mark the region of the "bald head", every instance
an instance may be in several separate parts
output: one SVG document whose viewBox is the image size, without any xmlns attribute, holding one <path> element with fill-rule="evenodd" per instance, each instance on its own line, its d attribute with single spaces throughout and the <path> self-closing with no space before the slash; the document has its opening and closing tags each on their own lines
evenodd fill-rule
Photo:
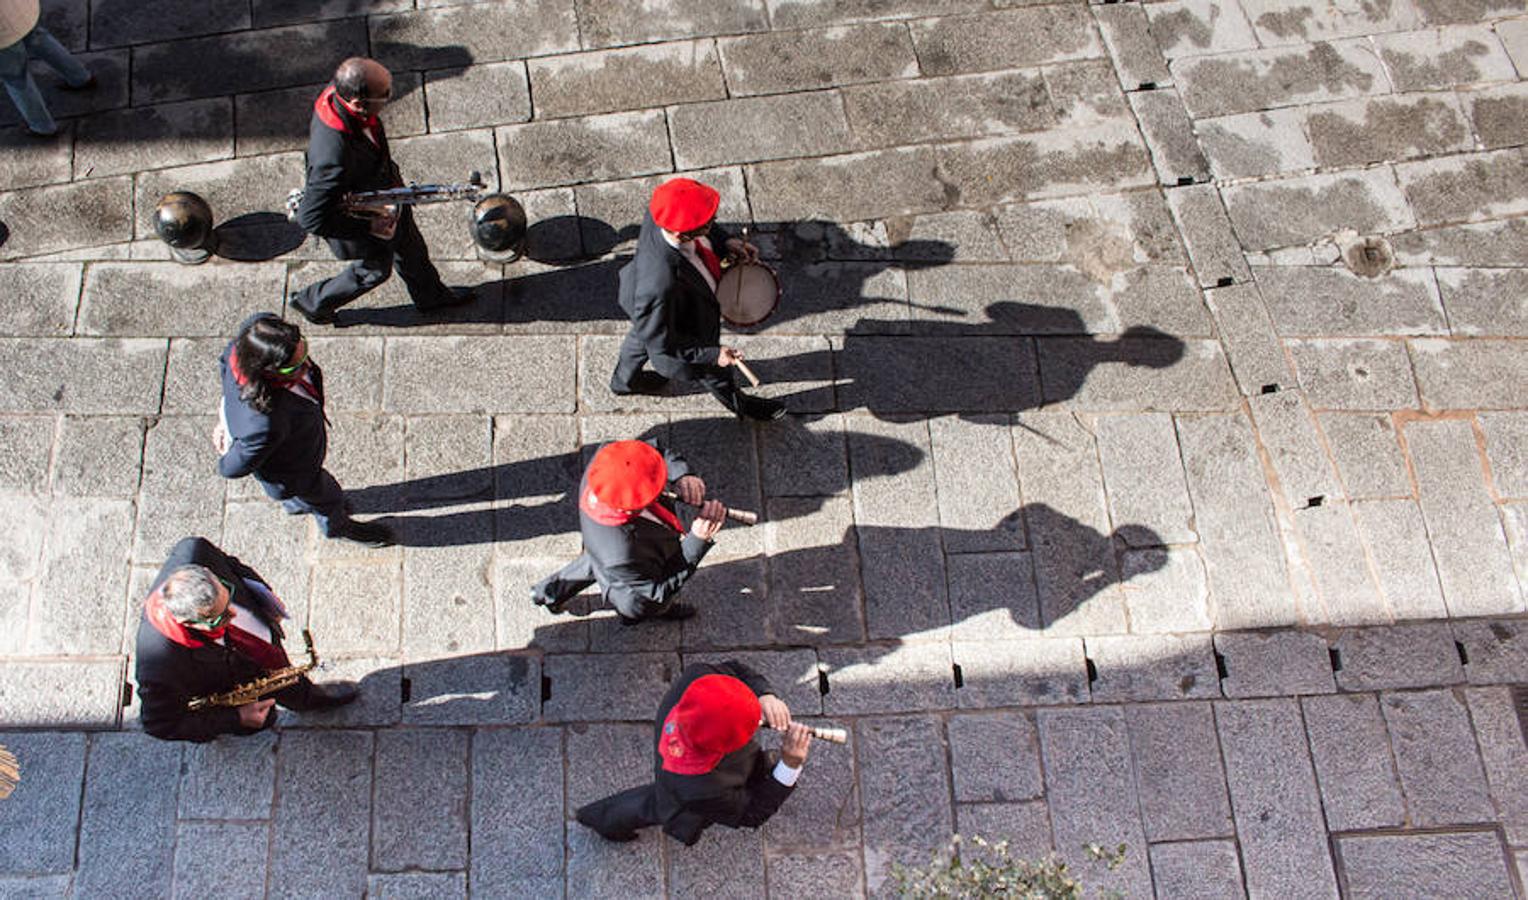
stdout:
<svg viewBox="0 0 1528 900">
<path fill-rule="evenodd" d="M 353 102 L 365 100 L 384 101 L 391 96 L 392 78 L 390 72 L 375 60 L 362 57 L 352 57 L 343 61 L 337 69 L 333 78 L 336 91 L 342 99 Z"/>
</svg>

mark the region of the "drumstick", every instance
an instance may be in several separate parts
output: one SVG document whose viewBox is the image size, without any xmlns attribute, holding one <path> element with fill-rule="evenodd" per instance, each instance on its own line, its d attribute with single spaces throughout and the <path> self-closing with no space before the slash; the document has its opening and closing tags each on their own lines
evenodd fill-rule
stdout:
<svg viewBox="0 0 1528 900">
<path fill-rule="evenodd" d="M 756 512 L 740 509 L 726 508 L 725 513 L 728 518 L 741 524 L 749 526 L 755 525 L 759 519 Z M 675 492 L 664 490 L 661 495 L 666 499 L 684 502 Z"/>
<path fill-rule="evenodd" d="M 761 386 L 761 381 L 751 369 L 741 358 L 735 357 L 733 363 L 742 373 L 754 388 Z"/>
</svg>

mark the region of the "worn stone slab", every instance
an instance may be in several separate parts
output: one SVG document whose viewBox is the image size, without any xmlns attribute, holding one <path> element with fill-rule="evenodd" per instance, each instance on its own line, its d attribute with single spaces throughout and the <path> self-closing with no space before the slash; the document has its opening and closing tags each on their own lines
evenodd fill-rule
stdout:
<svg viewBox="0 0 1528 900">
<path fill-rule="evenodd" d="M 1297 509 L 1307 506 L 1317 497 L 1338 498 L 1341 493 L 1335 470 L 1323 447 L 1311 412 L 1302 393 L 1297 390 L 1253 395 L 1248 404 L 1261 441 L 1272 464 L 1288 505 Z"/>
<path fill-rule="evenodd" d="M 1160 45 L 1165 36 L 1148 20 L 1147 5 L 1120 4 L 1099 7 L 1093 10 L 1102 38 L 1121 80 L 1128 89 L 1139 89 L 1148 84 L 1165 84 L 1170 82 L 1171 76 L 1163 59 L 1164 54 Z"/>
<path fill-rule="evenodd" d="M 252 4 L 254 25 L 258 27 L 333 18 L 349 15 L 390 12 L 412 7 L 412 3 L 407 0 L 255 0 Z M 426 6 L 442 4 L 426 2 Z"/>
<path fill-rule="evenodd" d="M 1333 831 L 1352 831 L 1403 826 L 1406 816 L 1406 807 L 1389 749 L 1389 736 L 1375 694 L 1359 694 L 1303 698 L 1301 705 L 1328 826 Z"/>
<path fill-rule="evenodd" d="M 819 657 L 829 680 L 829 691 L 823 698 L 824 711 L 828 716 L 878 713 L 909 712 L 932 709 L 947 709 L 956 707 L 956 689 L 953 677 L 950 645 L 943 641 L 906 642 L 898 646 L 826 647 L 819 650 Z"/>
<path fill-rule="evenodd" d="M 968 418 L 942 417 L 929 422 L 939 502 L 939 517 L 945 551 L 952 553 L 1021 549 L 1026 545 L 1017 511 L 1021 504 L 1006 416 Z"/>
<path fill-rule="evenodd" d="M 1286 344 L 1295 363 L 1301 385 L 1312 407 L 1318 409 L 1359 410 L 1390 410 L 1414 408 L 1418 406 L 1416 385 L 1404 343 L 1396 341 L 1353 339 L 1313 339 L 1289 340 Z"/>
<path fill-rule="evenodd" d="M 1209 186 L 1190 186 L 1167 191 L 1166 196 L 1201 285 L 1205 286 L 1221 284 L 1227 280 L 1242 281 L 1249 279 L 1250 274 L 1237 239 L 1217 191 Z"/>
<path fill-rule="evenodd" d="M 1501 506 L 1504 529 L 1507 534 L 1515 568 L 1521 585 L 1528 592 L 1528 503 L 1509 503 Z"/>
<path fill-rule="evenodd" d="M 1360 501 L 1352 505 L 1385 601 L 1397 620 L 1447 617 L 1447 613 L 1434 565 L 1421 512 L 1412 498 L 1400 498 L 1389 500 Z"/>
<path fill-rule="evenodd" d="M 124 664 L 120 658 L 59 661 L 10 660 L 0 667 L 0 726 L 30 728 L 110 729 L 118 725 L 124 690 Z"/>
<path fill-rule="evenodd" d="M 942 75 L 1035 65 L 1100 56 L 1104 51 L 1086 10 L 1079 6 L 1051 6 L 1014 9 L 980 16 L 939 18 L 913 21 L 910 27 L 920 66 L 925 74 Z"/>
<path fill-rule="evenodd" d="M 90 179 L 80 183 L 24 189 L 0 194 L 0 219 L 7 224 L 9 235 L 0 251 L 0 259 L 8 260 L 127 240 L 131 237 L 131 178 L 125 177 Z"/>
<path fill-rule="evenodd" d="M 524 122 L 532 117 L 530 89 L 525 62 L 515 61 L 470 66 L 465 68 L 436 70 L 427 74 L 423 92 L 428 104 L 431 131 L 440 131 Z"/>
<path fill-rule="evenodd" d="M 1311 107 L 1307 112 L 1306 125 L 1317 163 L 1323 167 L 1337 167 L 1398 160 L 1474 149 L 1474 142 L 1460 101 L 1449 95 L 1421 94 L 1340 102 Z"/>
<path fill-rule="evenodd" d="M 1389 693 L 1382 696 L 1380 706 L 1384 714 L 1411 823 L 1423 827 L 1489 821 L 1495 814 L 1465 702 L 1455 691 L 1445 689 L 1419 692 Z"/>
<path fill-rule="evenodd" d="M 79 334 L 109 336 L 155 336 L 173 334 L 210 337 L 233 334 L 252 309 L 279 307 L 285 282 L 285 267 L 276 263 L 250 265 L 190 267 L 174 263 L 106 263 L 93 264 L 85 280 L 80 309 Z M 187 317 L 184 303 L 191 297 L 198 298 L 197 315 Z"/>
<path fill-rule="evenodd" d="M 75 165 L 78 171 L 99 176 L 125 174 L 141 170 L 230 158 L 234 155 L 233 104 L 228 97 L 110 111 L 82 119 L 76 124 Z"/>
<path fill-rule="evenodd" d="M 708 35 L 730 35 L 766 31 L 770 28 L 763 0 L 724 0 L 718 3 L 705 0 L 680 0 L 667 8 L 662 16 L 653 16 L 643 0 L 591 0 L 577 3 L 579 33 L 586 47 L 598 48 Z"/>
<path fill-rule="evenodd" d="M 8 416 L 0 419 L 0 442 L 8 451 L 0 462 L 0 492 L 25 503 L 24 495 L 44 496 L 49 492 L 49 468 L 57 425 L 55 417 L 50 415 Z M 30 577 L 31 573 L 29 569 L 24 573 L 14 569 L 0 569 L 0 575 Z M 63 457 L 62 462 L 66 465 L 72 462 L 73 453 Z"/>
<path fill-rule="evenodd" d="M 125 7 L 107 4 L 91 10 L 89 24 L 92 35 L 91 45 L 96 48 L 184 38 L 207 34 L 248 29 L 251 24 L 250 6 L 238 0 L 210 0 L 196 17 L 181 16 L 182 8 L 165 0 L 149 0 L 143 3 Z"/>
<path fill-rule="evenodd" d="M 1128 122 L 1131 116 L 1129 104 L 1120 90 L 1119 79 L 1108 59 L 1091 59 L 1046 66 L 1041 69 L 1058 122 L 1062 127 L 1076 127 L 1111 123 Z"/>
<path fill-rule="evenodd" d="M 1450 330 L 1454 335 L 1528 337 L 1528 301 L 1523 300 L 1528 288 L 1528 271 L 1516 268 L 1491 269 L 1440 268 L 1435 270 L 1444 306 L 1447 312 Z"/>
<path fill-rule="evenodd" d="M 957 803 L 956 809 L 958 833 L 964 837 L 980 835 L 991 843 L 1006 841 L 1012 858 L 1029 860 L 1045 858 L 1054 851 L 1049 814 L 1046 803 L 1043 799 L 1017 803 Z M 965 854 L 975 854 L 979 852 L 972 844 L 966 844 L 961 851 Z M 969 862 L 972 856 L 966 855 L 963 860 Z"/>
<path fill-rule="evenodd" d="M 1119 633 L 1126 630 L 1126 617 L 1122 597 L 1117 587 L 1119 576 L 1110 533 L 1103 479 L 1098 467 L 1094 434 L 1080 421 L 1066 412 L 1027 413 L 1016 418 L 1013 432 L 1015 457 L 1025 505 L 1023 509 L 1043 621 L 1048 632 L 1059 634 Z"/>
<path fill-rule="evenodd" d="M 950 645 L 954 661 L 961 668 L 963 685 L 957 693 L 961 709 L 976 709 L 1025 705 L 1055 705 L 1087 702 L 1089 694 L 1085 656 L 1081 638 L 1035 638 L 1019 640 L 961 640 Z"/>
<path fill-rule="evenodd" d="M 67 416 L 60 420 L 58 449 L 54 460 L 51 489 L 56 496 L 102 496 L 131 498 L 137 493 L 142 459 L 144 420 L 137 417 Z"/>
<path fill-rule="evenodd" d="M 1001 412 L 1032 407 L 1038 403 L 1037 364 L 1028 342 L 1019 338 L 995 337 L 888 337 L 851 335 L 843 340 L 842 350 L 836 355 L 839 409 L 849 410 L 863 407 L 875 415 L 915 412 Z M 971 370 L 986 372 L 989 378 L 974 384 L 968 377 Z M 930 368 L 931 360 L 947 361 Z"/>
<path fill-rule="evenodd" d="M 33 654 L 108 654 L 118 652 L 124 611 L 133 511 L 129 500 L 83 499 L 56 500 L 51 509 L 40 577 L 37 586 L 32 620 L 26 647 Z"/>
<path fill-rule="evenodd" d="M 908 273 L 908 293 L 912 304 L 913 329 L 920 333 L 965 334 L 975 333 L 1040 334 L 1069 334 L 1118 333 L 1122 328 L 1096 281 L 1072 265 L 1036 265 L 966 265 L 917 270 Z"/>
<path fill-rule="evenodd" d="M 1345 691 L 1412 688 L 1461 683 L 1466 679 L 1453 643 L 1452 632 L 1442 622 L 1352 629 L 1344 632 L 1332 643 L 1332 649 L 1338 654 L 1336 678 L 1339 687 Z"/>
<path fill-rule="evenodd" d="M 1245 897 L 1239 856 L 1235 843 L 1231 841 L 1201 841 L 1197 842 L 1152 844 L 1149 850 L 1152 877 L 1158 895 L 1197 900 L 1226 900 Z"/>
<path fill-rule="evenodd" d="M 368 896 L 395 898 L 399 900 L 453 900 L 467 897 L 467 876 L 463 873 L 434 873 L 412 872 L 387 875 L 370 875 L 368 881 Z"/>
<path fill-rule="evenodd" d="M 1093 881 L 1102 888 L 1134 894 L 1150 893 L 1146 856 L 1127 854 L 1122 865 L 1108 872 L 1085 866 L 1082 846 L 1093 842 L 1109 848 L 1123 842 L 1129 847 L 1145 847 L 1146 840 L 1137 803 L 1127 724 L 1123 711 L 1112 707 L 1071 710 L 1041 710 L 1036 713 L 1044 759 L 1047 793 L 1055 842 L 1061 857 L 1079 869 L 1088 870 Z"/>
<path fill-rule="evenodd" d="M 459 67 L 475 62 L 480 63 L 579 50 L 578 25 L 571 0 L 549 3 L 515 2 L 477 10 L 455 6 L 410 11 L 368 17 L 370 54 L 394 71 Z"/>
<path fill-rule="evenodd" d="M 249 31 L 139 45 L 133 48 L 133 96 L 138 103 L 155 103 L 322 82 L 332 75 L 334 60 L 367 53 L 365 21 L 358 19 L 336 19 L 321 23 Z"/>
<path fill-rule="evenodd" d="M 66 124 L 52 138 L 43 138 L 32 133 L 22 125 L 0 128 L 0 146 L 6 151 L 8 164 L 0 174 L 0 190 L 8 190 L 69 182 L 72 174 L 72 130 Z"/>
<path fill-rule="evenodd" d="M 1018 640 L 1031 637 L 1041 629 L 1040 603 L 1034 586 L 1033 563 L 1030 553 L 999 552 L 950 554 L 944 565 L 947 580 L 952 640 Z"/>
<path fill-rule="evenodd" d="M 782 158 L 828 155 L 854 149 L 841 98 L 835 92 L 808 92 L 803 93 L 679 105 L 668 109 L 668 127 L 677 169 L 690 169 Z"/>
<path fill-rule="evenodd" d="M 1314 774 L 1306 749 L 1298 704 L 1292 700 L 1230 701 L 1216 704 L 1216 716 L 1249 895 L 1308 896 L 1338 896 Z"/>
<path fill-rule="evenodd" d="M 1372 413 L 1323 413 L 1318 416 L 1320 428 L 1341 476 L 1347 496 L 1354 499 L 1396 497 L 1411 494 L 1410 474 L 1401 453 L 1396 429 L 1389 415 Z"/>
<path fill-rule="evenodd" d="M 1463 620 L 1453 623 L 1456 640 L 1465 647 L 1467 658 L 1465 669 L 1471 684 L 1508 683 L 1517 680 L 1528 661 L 1528 628 L 1516 619 L 1486 620 Z"/>
<path fill-rule="evenodd" d="M 1520 20 L 1503 20 L 1494 24 L 1496 33 L 1514 62 L 1520 69 L 1528 59 L 1528 24 Z M 1495 0 L 1486 4 L 1489 7 L 1501 2 L 1501 0 Z M 1506 9 L 1505 3 L 1500 7 Z"/>
<path fill-rule="evenodd" d="M 1400 163 L 1395 166 L 1396 176 L 1420 224 L 1469 221 L 1519 214 L 1528 210 L 1528 151 L 1521 149 L 1508 149 L 1480 153 L 1457 155 L 1438 159 Z"/>
<path fill-rule="evenodd" d="M 804 90 L 913 77 L 920 73 L 911 38 L 904 25 L 888 22 L 877 22 L 816 30 L 768 33 L 724 38 L 716 41 L 731 97 Z"/>
<path fill-rule="evenodd" d="M 1525 117 L 1528 113 L 1528 86 L 1519 82 L 1470 92 L 1460 95 L 1475 133 L 1484 149 L 1494 149 L 1521 144 L 1525 141 Z"/>
<path fill-rule="evenodd" d="M 277 800 L 273 817 L 269 888 L 295 897 L 363 893 L 366 886 L 372 803 L 373 736 L 367 732 L 316 730 L 293 732 L 283 735 L 277 779 Z"/>
<path fill-rule="evenodd" d="M 1450 614 L 1460 616 L 1524 611 L 1524 599 L 1515 580 L 1510 555 L 1498 513 L 1483 481 L 1483 472 L 1473 430 L 1465 420 L 1445 420 L 1433 422 L 1417 422 L 1407 427 L 1405 435 L 1419 489 L 1419 498 L 1438 568 L 1438 573 Z"/>
<path fill-rule="evenodd" d="M 1194 547 L 1154 547 L 1123 551 L 1120 555 L 1121 589 L 1129 616 L 1131 632 L 1141 634 L 1177 633 L 1208 630 L 1215 624 L 1211 614 L 1209 590 L 1203 561 Z"/>
<path fill-rule="evenodd" d="M 0 741 L 15 758 L 23 774 L 4 805 L 0 805 L 0 831 L 7 835 L 7 852 L 0 864 L 0 874 L 69 873 L 73 868 L 86 756 L 86 736 L 82 734 L 9 732 L 0 737 Z M 11 890 L 9 882 L 0 881 L 0 887 Z"/>
<path fill-rule="evenodd" d="M 943 637 L 952 620 L 939 533 L 933 531 L 870 527 L 857 529 L 857 542 L 867 633 L 871 639 L 894 638 L 914 633 L 922 637 Z"/>
<path fill-rule="evenodd" d="M 510 893 L 525 884 L 555 878 L 560 888 L 563 860 L 561 840 L 547 841 L 546 835 L 561 835 L 564 818 L 563 801 L 562 732 L 558 729 L 534 728 L 526 729 L 483 729 L 473 733 L 471 751 L 471 882 L 477 891 L 493 894 Z M 549 762 L 543 765 L 524 765 L 527 760 Z"/>
<path fill-rule="evenodd" d="M 1193 514 L 1180 460 L 1177 441 L 1171 415 L 1148 413 L 1142 414 L 1100 416 L 1095 422 L 1095 433 L 1112 520 L 1120 525 L 1129 524 L 1137 527 L 1121 533 L 1125 542 L 1132 546 L 1191 543 L 1198 539 L 1192 525 Z"/>
<path fill-rule="evenodd" d="M 267 849 L 269 842 L 269 825 L 265 822 L 248 823 L 183 821 L 177 825 L 174 858 L 174 896 L 187 898 L 214 895 L 242 900 L 257 900 L 263 896 L 263 887 L 267 874 Z M 207 852 L 210 847 L 221 848 L 215 853 Z"/>
<path fill-rule="evenodd" d="M 1512 367 L 1518 347 L 1516 342 L 1500 340 L 1448 341 L 1438 340 L 1417 340 L 1408 342 L 1424 405 L 1433 409 L 1514 408 L 1522 405 L 1514 386 Z"/>
<path fill-rule="evenodd" d="M 567 856 L 565 896 L 588 896 L 659 897 L 663 895 L 662 834 L 656 828 L 638 832 L 639 839 L 631 844 L 617 845 L 602 838 L 587 828 L 569 822 L 567 826 L 566 851 Z M 540 893 L 551 893 L 563 885 L 553 880 Z M 516 890 L 524 890 L 524 884 L 516 884 Z"/>
<path fill-rule="evenodd" d="M 376 737 L 375 779 L 376 787 L 371 848 L 373 871 L 435 870 L 461 868 L 467 865 L 468 736 L 464 732 L 439 729 L 381 731 Z"/>
<path fill-rule="evenodd" d="M 1212 709 L 1208 703 L 1136 704 L 1125 708 L 1143 824 L 1147 839 L 1151 842 L 1232 836 L 1234 832 Z"/>
<path fill-rule="evenodd" d="M 522 724 L 536 720 L 540 705 L 542 678 L 535 658 L 501 653 L 481 653 L 405 663 L 403 674 L 409 686 L 409 697 L 402 707 L 402 718 L 405 723 L 439 725 L 494 724 Z"/>
<path fill-rule="evenodd" d="M 1221 682 L 1223 694 L 1232 698 L 1332 693 L 1335 689 L 1326 640 L 1318 635 L 1292 630 L 1265 632 L 1219 632 L 1214 635 L 1215 650 L 1226 667 L 1226 675 Z"/>
<path fill-rule="evenodd" d="M 1224 187 L 1221 192 L 1231 220 L 1244 249 L 1259 250 L 1306 244 L 1348 227 L 1360 233 L 1393 231 L 1414 227 L 1415 220 L 1390 170 L 1384 167 L 1352 172 L 1312 175 Z"/>
<path fill-rule="evenodd" d="M 1272 506 L 1255 453 L 1251 430 L 1243 417 L 1235 414 L 1178 418 L 1178 435 L 1198 532 L 1218 628 L 1240 628 L 1288 624 L 1295 621 L 1295 607 Z"/>
<path fill-rule="evenodd" d="M 1085 646 L 1088 657 L 1095 665 L 1097 677 L 1090 685 L 1093 700 L 1100 702 L 1133 701 L 1219 697 L 1220 693 L 1210 635 L 1205 633 L 1194 635 L 1118 635 L 1085 637 Z"/>
<path fill-rule="evenodd" d="M 181 744 L 162 742 L 139 732 L 92 735 L 82 800 L 78 842 L 78 866 L 73 889 L 83 894 L 128 897 L 161 897 L 168 893 L 175 840 L 176 785 L 181 764 Z"/>
<path fill-rule="evenodd" d="M 220 354 L 228 342 L 224 337 L 211 338 L 189 338 L 171 339 L 166 367 L 162 406 L 162 412 L 169 414 L 203 414 L 216 410 L 221 400 L 220 373 Z M 378 355 L 380 363 L 380 345 Z"/>
<path fill-rule="evenodd" d="M 1412 893 L 1421 896 L 1442 892 L 1464 891 L 1481 896 L 1510 896 L 1513 890 L 1511 876 L 1500 838 L 1488 831 L 1447 834 L 1389 835 L 1353 835 L 1336 838 L 1335 843 L 1342 865 L 1348 895 L 1357 898 L 1380 898 Z"/>
<path fill-rule="evenodd" d="M 1180 340 L 1151 329 L 1137 327 L 1113 340 L 1059 337 L 1036 340 L 1045 402 L 1059 404 L 1067 408 L 1100 412 L 1152 410 L 1188 411 L 1229 409 L 1236 404 L 1239 394 L 1219 341 L 1201 339 Z"/>
<path fill-rule="evenodd" d="M 764 839 L 757 829 L 730 829 L 722 827 L 709 830 L 703 840 L 686 853 L 669 855 L 667 862 L 667 882 L 669 894 L 677 897 L 732 898 L 739 900 L 756 896 L 765 876 Z"/>
<path fill-rule="evenodd" d="M 66 263 L 0 265 L 0 326 L 8 337 L 37 336 L 62 337 L 72 333 L 76 309 L 79 301 L 83 274 L 80 266 Z"/>
<path fill-rule="evenodd" d="M 1316 166 L 1315 151 L 1305 131 L 1309 108 L 1298 107 L 1237 114 L 1197 120 L 1194 124 L 1203 151 L 1216 178 L 1224 180 L 1265 176 L 1310 169 Z"/>
<path fill-rule="evenodd" d="M 956 210 L 839 225 L 832 223 L 796 223 L 775 250 L 785 264 L 790 257 L 825 254 L 828 260 L 906 261 L 912 263 L 983 262 L 1008 261 L 1008 255 L 999 235 L 995 216 L 984 211 Z"/>
<path fill-rule="evenodd" d="M 863 896 L 863 878 L 861 858 L 859 852 L 828 852 L 815 854 L 771 855 L 766 864 L 768 881 L 775 893 L 785 896 L 810 896 L 840 900 L 848 900 Z"/>
<path fill-rule="evenodd" d="M 242 157 L 305 148 L 308 140 L 308 127 L 314 102 L 325 84 L 310 84 L 297 87 L 235 95 L 235 145 L 237 155 Z M 413 72 L 393 72 L 393 98 L 382 115 L 389 139 L 425 133 L 424 94 L 420 89 L 420 75 Z"/>
<path fill-rule="evenodd" d="M 1024 136 L 994 138 L 939 147 L 939 167 L 948 197 L 964 205 L 985 205 L 1027 199 L 1094 193 L 1144 185 L 1156 181 L 1136 125 L 1128 120 L 1111 120 L 1103 124 L 1043 132 Z"/>
<path fill-rule="evenodd" d="M 867 884 L 873 892 L 883 884 L 892 863 L 925 864 L 929 854 L 942 845 L 954 825 L 944 756 L 927 752 L 942 740 L 942 727 L 936 718 L 918 716 L 874 718 L 856 724 L 855 736 L 860 745 L 859 774 Z"/>
<path fill-rule="evenodd" d="M 941 15 L 949 15 L 987 10 L 989 5 L 978 0 L 807 0 L 768 0 L 771 19 L 776 29 L 795 28 L 882 19 L 902 19 Z"/>
<path fill-rule="evenodd" d="M 1375 36 L 1374 43 L 1387 68 L 1389 78 L 1397 92 L 1444 89 L 1460 85 L 1494 81 L 1512 81 L 1516 77 L 1508 54 L 1487 23 L 1475 25 L 1461 25 Z"/>
<path fill-rule="evenodd" d="M 1128 98 L 1150 150 L 1153 164 L 1162 183 L 1172 185 L 1204 180 L 1210 177 L 1209 165 L 1199 146 L 1192 125 L 1181 101 L 1172 88 L 1132 92 Z"/>
<path fill-rule="evenodd" d="M 150 212 L 164 195 L 172 191 L 187 190 L 197 193 L 212 207 L 216 222 L 223 223 L 248 213 L 268 213 L 282 209 L 285 198 L 291 189 L 302 185 L 305 175 L 301 153 L 292 152 L 274 155 L 221 161 L 140 173 L 135 180 L 134 202 L 137 213 L 133 222 L 134 236 L 141 239 L 155 239 Z"/>
<path fill-rule="evenodd" d="M 951 717 L 946 726 L 949 738 L 955 801 L 1005 802 L 1034 799 L 1045 793 L 1040 765 L 1038 737 L 1032 718 L 1022 713 L 1002 713 L 987 715 L 964 714 Z"/>
<path fill-rule="evenodd" d="M 594 114 L 721 99 L 727 94 L 714 41 L 688 41 L 534 59 L 527 62 L 538 117 L 545 118 Z"/>
<path fill-rule="evenodd" d="M 386 410 L 403 413 L 572 412 L 574 402 L 571 369 L 575 358 L 571 337 L 509 336 L 502 337 L 390 338 L 382 404 Z M 446 384 L 417 379 L 417 372 L 456 369 L 461 376 Z"/>
<path fill-rule="evenodd" d="M 1528 250 L 1528 220 L 1516 218 L 1499 221 L 1451 226 L 1406 232 L 1391 238 L 1397 262 L 1402 265 L 1489 266 L 1513 266 L 1518 264 Z"/>
<path fill-rule="evenodd" d="M 1041 130 L 1055 125 L 1057 121 L 1044 79 L 1037 70 L 1019 70 L 1006 72 L 903 81 L 893 81 L 848 88 L 841 93 L 856 146 L 863 148 L 884 147 L 930 140 L 945 140 Z"/>
<path fill-rule="evenodd" d="M 614 720 L 641 721 L 649 719 L 664 691 L 680 671 L 676 655 L 663 653 L 645 653 L 620 656 L 597 654 L 584 655 L 574 654 L 545 657 L 543 672 L 545 678 L 550 679 L 550 697 L 542 701 L 543 715 L 548 722 Z"/>
<path fill-rule="evenodd" d="M 183 765 L 179 789 L 178 814 L 182 819 L 267 819 L 271 816 L 278 736 L 270 730 L 246 737 L 228 737 L 205 743 L 185 745 Z M 263 867 L 264 853 L 260 857 Z"/>
<path fill-rule="evenodd" d="M 671 162 L 663 112 L 652 110 L 505 126 L 495 130 L 503 171 L 506 175 L 505 189 L 513 190 L 642 176 L 670 170 Z"/>
<path fill-rule="evenodd" d="M 1504 686 L 1468 689 L 1465 694 L 1498 817 L 1503 824 L 1509 841 L 1520 841 L 1528 828 L 1528 763 L 1528 749 L 1509 689 Z"/>
<path fill-rule="evenodd" d="M 1109 299 L 1116 311 L 1119 325 L 1125 332 L 1164 331 L 1176 336 L 1212 337 L 1215 332 L 1212 318 L 1206 309 L 1201 292 L 1186 267 L 1144 266 L 1116 275 L 1109 285 Z"/>
<path fill-rule="evenodd" d="M 938 524 L 936 482 L 931 445 L 926 420 L 912 417 L 890 420 L 863 414 L 844 415 L 849 464 L 852 480 L 853 521 L 862 526 L 932 527 Z"/>
<path fill-rule="evenodd" d="M 584 725 L 565 729 L 566 815 L 583 805 L 624 789 L 650 782 L 653 770 L 653 732 L 651 722 L 638 725 Z M 566 826 L 572 853 L 568 861 L 568 880 L 582 889 L 626 889 L 648 897 L 661 893 L 661 888 L 648 882 L 661 883 L 661 865 L 656 846 L 649 847 L 651 859 L 630 859 L 631 854 L 613 855 L 611 844 L 571 821 Z M 560 870 L 562 852 L 547 863 Z M 645 833 L 656 837 L 656 829 Z"/>
<path fill-rule="evenodd" d="M 460 546 L 445 548 L 409 548 L 404 551 L 403 651 L 412 660 L 447 654 L 470 653 L 494 649 L 493 631 L 482 628 L 482 623 L 493 619 L 493 602 L 490 584 L 491 549 L 483 546 Z M 472 525 L 481 525 L 491 534 L 492 516 L 485 513 L 460 524 L 461 535 L 442 539 L 481 543 L 489 540 L 487 535 L 466 533 Z M 452 529 L 452 524 L 432 525 L 429 517 L 419 516 L 419 530 L 433 532 Z M 405 532 L 413 531 L 416 526 L 395 522 Z"/>
<path fill-rule="evenodd" d="M 1387 92 L 1388 85 L 1379 60 L 1364 39 L 1357 39 L 1175 59 L 1168 67 L 1191 115 L 1196 118 L 1231 114 Z"/>
<path fill-rule="evenodd" d="M 519 416 L 512 421 L 506 418 L 496 419 L 494 458 L 495 495 L 499 500 L 495 520 L 495 539 L 499 553 L 573 558 L 579 551 L 576 487 L 583 468 L 576 451 L 579 445 L 577 421 L 565 416 Z"/>
<path fill-rule="evenodd" d="M 1283 346 L 1280 342 L 1273 323 L 1257 287 L 1253 284 L 1227 286 L 1205 291 L 1205 303 L 1213 314 L 1235 378 L 1242 393 L 1248 396 L 1260 393 L 1267 387 L 1289 386 L 1295 381 Z"/>
<path fill-rule="evenodd" d="M 1163 57 L 1170 60 L 1180 57 L 1254 50 L 1260 45 L 1240 6 L 1222 6 L 1202 0 L 1175 0 L 1167 3 L 1142 4 L 1150 20 L 1150 29 Z"/>
<path fill-rule="evenodd" d="M 928 147 L 910 147 L 808 160 L 787 160 L 746 166 L 749 199 L 754 215 L 761 220 L 790 221 L 805 219 L 825 219 L 831 221 L 853 221 L 943 209 L 947 206 L 946 190 L 935 176 L 935 152 Z"/>
</svg>

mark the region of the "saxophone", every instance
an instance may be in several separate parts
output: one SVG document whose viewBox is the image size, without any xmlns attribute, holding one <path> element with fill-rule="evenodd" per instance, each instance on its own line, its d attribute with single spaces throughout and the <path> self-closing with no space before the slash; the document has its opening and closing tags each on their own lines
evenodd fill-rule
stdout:
<svg viewBox="0 0 1528 900">
<path fill-rule="evenodd" d="M 319 665 L 319 659 L 313 647 L 310 631 L 304 628 L 303 636 L 309 661 L 305 663 L 271 670 L 261 677 L 226 692 L 191 699 L 186 707 L 192 712 L 214 707 L 237 707 L 257 700 L 298 682 L 305 674 Z"/>
</svg>

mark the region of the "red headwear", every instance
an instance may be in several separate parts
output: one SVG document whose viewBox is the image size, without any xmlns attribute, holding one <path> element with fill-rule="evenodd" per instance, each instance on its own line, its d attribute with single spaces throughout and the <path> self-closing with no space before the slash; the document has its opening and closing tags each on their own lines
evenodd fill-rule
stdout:
<svg viewBox="0 0 1528 900">
<path fill-rule="evenodd" d="M 720 195 L 714 188 L 688 178 L 675 178 L 665 182 L 654 191 L 650 200 L 649 210 L 656 224 L 667 230 L 681 233 L 695 230 L 709 223 L 715 216 L 719 207 Z"/>
<path fill-rule="evenodd" d="M 684 775 L 702 774 L 711 771 L 724 756 L 746 745 L 756 732 L 761 719 L 761 707 L 757 696 L 742 681 L 730 676 L 712 674 L 696 679 L 684 692 L 664 721 L 658 747 L 663 770 Z"/>
</svg>

